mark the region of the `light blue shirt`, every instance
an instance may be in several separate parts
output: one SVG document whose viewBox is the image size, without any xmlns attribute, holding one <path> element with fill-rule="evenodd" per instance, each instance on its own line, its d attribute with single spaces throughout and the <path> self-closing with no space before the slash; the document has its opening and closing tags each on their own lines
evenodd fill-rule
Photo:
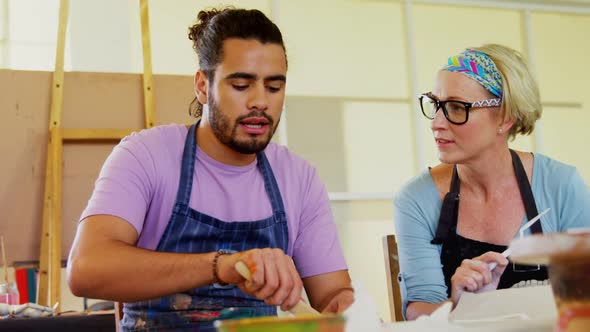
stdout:
<svg viewBox="0 0 590 332">
<path fill-rule="evenodd" d="M 428 169 L 426 169 L 406 184 L 394 197 L 394 218 L 400 263 L 400 288 L 403 301 L 402 311 L 405 317 L 407 302 L 417 302 L 438 303 L 447 300 L 447 288 L 445 284 L 440 257 L 442 245 L 434 245 L 429 242 L 435 237 L 442 204 L 438 191 Z M 538 212 L 550 208 L 552 209 L 542 217 L 540 222 L 544 233 L 565 231 L 573 228 L 590 227 L 590 192 L 575 167 L 557 161 L 540 154 L 535 154 L 533 163 L 532 190 Z M 526 215 L 522 224 L 527 222 Z"/>
</svg>

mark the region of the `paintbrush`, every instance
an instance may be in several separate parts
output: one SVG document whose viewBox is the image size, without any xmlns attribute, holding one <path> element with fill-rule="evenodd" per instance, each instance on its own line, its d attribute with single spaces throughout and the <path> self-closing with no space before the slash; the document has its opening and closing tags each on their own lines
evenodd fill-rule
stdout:
<svg viewBox="0 0 590 332">
<path fill-rule="evenodd" d="M 5 283 L 8 283 L 8 275 L 7 262 L 5 249 L 4 240 L 3 236 L 0 236 L 0 245 L 1 247 L 3 264 L 4 274 Z"/>
<path fill-rule="evenodd" d="M 288 311 L 295 316 L 300 315 L 319 315 L 321 314 L 307 303 L 300 299 L 300 301 L 293 307 Z M 238 261 L 235 265 L 236 271 L 245 279 L 249 281 L 251 280 L 251 275 L 250 271 L 244 262 Z"/>
<path fill-rule="evenodd" d="M 525 224 L 519 229 L 519 236 L 521 239 L 524 235 L 524 232 L 540 219 L 540 217 L 547 213 L 550 209 L 551 208 L 547 208 L 529 221 Z M 506 258 L 510 257 L 511 251 L 509 248 L 502 252 L 502 255 Z M 491 271 L 496 268 L 497 264 L 497 262 L 493 262 L 488 264 L 490 271 Z"/>
</svg>

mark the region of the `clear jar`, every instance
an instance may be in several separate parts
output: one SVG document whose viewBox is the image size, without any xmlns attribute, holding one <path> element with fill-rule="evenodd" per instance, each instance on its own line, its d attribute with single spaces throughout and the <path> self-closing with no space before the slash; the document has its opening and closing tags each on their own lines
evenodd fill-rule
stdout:
<svg viewBox="0 0 590 332">
<path fill-rule="evenodd" d="M 11 305 L 16 305 L 20 303 L 19 300 L 19 294 L 18 289 L 16 283 L 12 282 L 8 282 L 10 283 L 0 283 L 0 303 L 5 303 Z"/>
<path fill-rule="evenodd" d="M 590 331 L 590 285 L 589 281 L 590 271 L 590 255 L 584 256 L 575 256 L 572 258 L 554 258 L 550 263 L 548 270 L 555 301 L 557 306 L 559 319 L 557 327 L 554 331 L 561 332 L 583 332 Z"/>
</svg>

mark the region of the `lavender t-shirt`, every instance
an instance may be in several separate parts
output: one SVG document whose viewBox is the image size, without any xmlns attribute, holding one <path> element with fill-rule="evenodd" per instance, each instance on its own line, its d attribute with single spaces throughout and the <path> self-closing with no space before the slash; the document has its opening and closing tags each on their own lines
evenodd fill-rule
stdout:
<svg viewBox="0 0 590 332">
<path fill-rule="evenodd" d="M 141 131 L 124 138 L 115 148 L 104 164 L 95 185 L 94 191 L 79 220 L 89 216 L 103 214 L 117 216 L 127 221 L 136 229 L 139 236 L 137 246 L 146 249 L 155 249 L 170 219 L 178 188 L 183 150 L 188 129 L 183 125 L 172 124 Z M 292 256 L 301 276 L 306 277 L 347 269 L 338 238 L 326 191 L 314 168 L 305 161 L 282 146 L 271 143 L 264 150 L 278 184 L 287 215 L 289 238 L 288 255 Z M 195 170 L 190 201 L 190 208 L 227 222 L 254 221 L 267 218 L 272 215 L 272 208 L 264 186 L 264 181 L 255 161 L 246 166 L 230 166 L 214 160 L 197 147 Z"/>
</svg>

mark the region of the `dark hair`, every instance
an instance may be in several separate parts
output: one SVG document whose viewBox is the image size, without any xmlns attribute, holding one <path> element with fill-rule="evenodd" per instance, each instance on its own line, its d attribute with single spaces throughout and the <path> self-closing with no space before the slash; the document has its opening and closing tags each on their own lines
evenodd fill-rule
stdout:
<svg viewBox="0 0 590 332">
<path fill-rule="evenodd" d="M 210 83 L 213 82 L 215 69 L 220 62 L 223 56 L 223 42 L 229 38 L 252 39 L 256 40 L 264 44 L 269 43 L 279 44 L 285 51 L 285 48 L 280 30 L 265 14 L 258 10 L 254 9 L 248 10 L 229 7 L 221 9 L 213 9 L 203 10 L 198 13 L 197 19 L 197 23 L 189 27 L 188 35 L 189 39 L 193 41 L 193 47 L 199 58 L 199 64 L 200 70 L 204 72 Z M 195 98 L 189 108 L 189 114 L 196 117 L 201 116 L 203 105 Z"/>
</svg>

